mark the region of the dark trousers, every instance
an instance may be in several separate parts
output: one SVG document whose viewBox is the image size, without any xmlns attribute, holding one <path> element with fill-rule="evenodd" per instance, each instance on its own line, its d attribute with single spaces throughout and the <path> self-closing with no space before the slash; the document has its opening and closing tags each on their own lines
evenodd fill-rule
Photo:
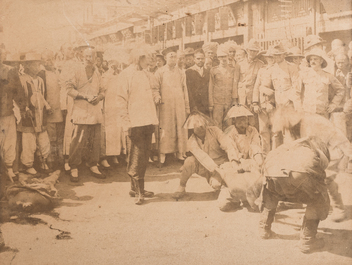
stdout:
<svg viewBox="0 0 352 265">
<path fill-rule="evenodd" d="M 303 203 L 307 205 L 305 215 L 306 219 L 313 220 L 325 220 L 328 216 L 330 204 L 326 186 L 322 180 L 315 179 L 306 173 L 292 172 L 290 176 L 286 178 L 274 178 L 268 179 L 266 184 L 264 185 L 262 193 L 263 199 L 263 208 L 269 211 L 275 211 L 279 201 L 285 201 Z M 302 183 L 299 185 L 295 185 L 295 180 L 298 180 Z"/>
<path fill-rule="evenodd" d="M 72 140 L 70 145 L 69 164 L 72 169 L 77 168 L 82 162 L 82 158 L 85 158 L 86 162 L 91 167 L 96 166 L 99 161 L 100 156 L 101 138 L 101 124 L 88 125 L 84 124 L 75 124 L 74 126 Z"/>
<path fill-rule="evenodd" d="M 148 126 L 135 127 L 131 128 L 129 135 L 130 141 L 128 152 L 128 157 L 127 172 L 129 176 L 135 180 L 143 180 L 146 170 L 149 158 L 150 148 L 151 150 L 151 145 L 152 135 L 154 131 L 154 125 L 146 125 Z"/>
</svg>

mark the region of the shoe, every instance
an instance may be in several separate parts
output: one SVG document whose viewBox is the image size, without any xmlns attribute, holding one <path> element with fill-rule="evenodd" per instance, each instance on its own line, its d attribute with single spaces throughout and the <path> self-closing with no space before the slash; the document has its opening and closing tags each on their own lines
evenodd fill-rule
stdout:
<svg viewBox="0 0 352 265">
<path fill-rule="evenodd" d="M 100 164 L 101 166 L 105 168 L 109 168 L 110 166 L 106 159 L 105 159 L 101 161 Z"/>
<path fill-rule="evenodd" d="M 273 238 L 275 234 L 271 229 L 260 229 L 260 235 L 261 239 L 266 239 L 264 240 L 268 239 Z"/>
<path fill-rule="evenodd" d="M 78 170 L 77 168 L 75 169 L 71 169 L 70 174 L 70 181 L 73 182 L 78 182 L 79 180 L 78 174 Z"/>
<path fill-rule="evenodd" d="M 112 163 L 116 165 L 120 163 L 119 162 L 116 156 L 113 156 L 112 161 Z"/>
<path fill-rule="evenodd" d="M 186 195 L 185 187 L 179 186 L 175 193 L 172 195 L 172 198 L 176 199 L 180 199 L 180 198 L 184 197 L 185 193 Z"/>
<path fill-rule="evenodd" d="M 298 246 L 301 252 L 305 254 L 307 254 L 316 250 L 320 250 L 320 249 L 324 248 L 325 244 L 324 240 L 321 238 L 315 238 L 308 241 L 306 241 L 301 239 Z"/>
<path fill-rule="evenodd" d="M 160 154 L 159 162 L 162 164 L 164 164 L 166 159 L 166 155 L 164 154 Z"/>
<path fill-rule="evenodd" d="M 93 176 L 93 177 L 101 179 L 106 179 L 106 176 L 100 172 L 97 166 L 92 166 L 94 167 L 90 167 L 90 170 Z"/>
<path fill-rule="evenodd" d="M 339 209 L 341 208 L 334 207 L 333 210 L 331 217 L 331 220 L 335 222 L 341 222 L 346 219 L 346 214 L 344 209 Z"/>
<path fill-rule="evenodd" d="M 68 163 L 65 163 L 64 166 L 64 170 L 67 172 L 71 170 L 71 169 Z"/>
<path fill-rule="evenodd" d="M 154 197 L 154 193 L 153 192 L 144 190 L 144 194 L 143 192 L 144 197 L 149 198 L 150 198 Z M 132 190 L 130 190 L 129 193 L 130 197 L 135 197 L 137 193 L 136 191 Z"/>
<path fill-rule="evenodd" d="M 30 169 L 29 167 L 26 171 L 26 173 L 33 175 L 37 174 L 37 172 L 32 166 Z"/>
<path fill-rule="evenodd" d="M 177 152 L 176 154 L 176 158 L 181 161 L 184 161 L 185 159 L 182 153 Z"/>
</svg>

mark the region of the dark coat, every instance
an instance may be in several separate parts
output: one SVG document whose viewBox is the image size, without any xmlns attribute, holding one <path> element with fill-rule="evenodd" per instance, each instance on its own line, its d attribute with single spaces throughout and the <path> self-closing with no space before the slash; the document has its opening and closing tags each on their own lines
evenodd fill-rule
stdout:
<svg viewBox="0 0 352 265">
<path fill-rule="evenodd" d="M 209 70 L 204 69 L 203 76 L 200 76 L 197 70 L 193 69 L 195 67 L 192 67 L 186 70 L 186 81 L 189 95 L 189 99 L 190 107 L 191 112 L 197 109 L 199 111 L 203 113 L 209 117 L 209 79 L 210 77 Z"/>
</svg>

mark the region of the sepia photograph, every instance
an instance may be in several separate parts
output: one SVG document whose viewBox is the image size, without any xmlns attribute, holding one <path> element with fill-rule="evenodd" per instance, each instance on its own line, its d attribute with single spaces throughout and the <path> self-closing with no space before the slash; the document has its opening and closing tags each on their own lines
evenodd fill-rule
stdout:
<svg viewBox="0 0 352 265">
<path fill-rule="evenodd" d="M 0 0 L 0 265 L 292 265 L 352 265 L 352 0 Z"/>
</svg>

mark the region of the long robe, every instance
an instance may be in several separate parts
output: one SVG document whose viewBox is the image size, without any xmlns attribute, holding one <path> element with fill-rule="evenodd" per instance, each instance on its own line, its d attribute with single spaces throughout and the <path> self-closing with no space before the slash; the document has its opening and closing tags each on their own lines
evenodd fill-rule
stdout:
<svg viewBox="0 0 352 265">
<path fill-rule="evenodd" d="M 188 91 L 187 89 L 185 73 L 177 67 L 171 70 L 167 64 L 156 72 L 155 75 L 157 79 L 160 91 L 162 103 L 160 107 L 160 119 L 159 123 L 160 127 L 160 153 L 164 154 L 177 152 L 182 153 L 186 152 L 187 140 L 187 130 L 182 127 L 186 119 L 186 111 L 189 112 L 189 106 Z"/>
<path fill-rule="evenodd" d="M 118 75 L 108 75 L 103 77 L 104 81 L 103 81 L 106 88 L 106 93 L 104 103 L 104 114 L 105 136 L 105 142 L 106 154 L 104 155 L 110 156 L 114 156 L 119 155 L 122 153 L 126 153 L 126 144 L 125 137 L 123 131 L 121 115 L 119 115 L 119 111 L 118 106 L 122 103 L 118 102 L 118 91 Z"/>
</svg>

